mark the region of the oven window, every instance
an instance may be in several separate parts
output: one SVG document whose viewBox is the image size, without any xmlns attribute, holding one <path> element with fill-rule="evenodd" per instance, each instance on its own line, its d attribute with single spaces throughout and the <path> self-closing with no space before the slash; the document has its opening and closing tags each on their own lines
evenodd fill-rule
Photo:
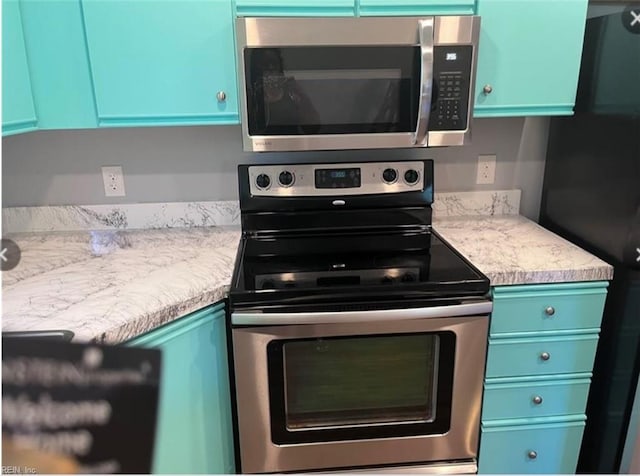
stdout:
<svg viewBox="0 0 640 476">
<path fill-rule="evenodd" d="M 246 90 L 249 134 L 254 135 L 285 135 L 343 133 L 410 132 L 415 131 L 418 108 L 419 80 L 419 49 L 415 47 L 315 47 L 253 48 L 245 50 Z"/>
<path fill-rule="evenodd" d="M 397 422 L 433 422 L 436 384 L 435 379 L 438 356 L 438 335 L 419 335 L 367 338 L 334 339 L 286 343 L 283 347 L 285 379 L 285 408 L 287 429 L 292 430 L 305 428 L 381 424 Z"/>
<path fill-rule="evenodd" d="M 325 441 L 337 438 L 349 439 L 442 433 L 446 432 L 450 421 L 455 335 L 449 332 L 415 334 L 324 338 L 272 342 L 269 346 L 270 392 L 272 415 L 272 435 L 276 443 Z"/>
</svg>

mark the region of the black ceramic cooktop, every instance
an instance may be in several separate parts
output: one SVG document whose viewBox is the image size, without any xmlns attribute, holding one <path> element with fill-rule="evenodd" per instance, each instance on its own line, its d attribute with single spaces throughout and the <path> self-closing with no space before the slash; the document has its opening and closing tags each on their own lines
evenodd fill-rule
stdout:
<svg viewBox="0 0 640 476">
<path fill-rule="evenodd" d="M 230 292 L 231 308 L 259 308 L 264 311 L 279 310 L 284 306 L 307 308 L 316 305 L 321 305 L 326 309 L 346 305 L 376 308 L 397 307 L 400 300 L 406 305 L 424 300 L 453 299 L 487 294 L 489 287 L 488 279 L 478 271 L 433 231 L 423 228 L 410 230 L 318 234 L 260 237 L 246 237 L 242 239 Z"/>
</svg>

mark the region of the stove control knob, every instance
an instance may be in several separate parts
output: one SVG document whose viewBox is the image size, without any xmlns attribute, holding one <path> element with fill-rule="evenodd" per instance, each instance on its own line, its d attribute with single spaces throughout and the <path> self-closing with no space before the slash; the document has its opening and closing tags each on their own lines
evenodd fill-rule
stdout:
<svg viewBox="0 0 640 476">
<path fill-rule="evenodd" d="M 381 279 L 382 284 L 392 284 L 393 282 L 393 278 L 390 276 L 386 276 Z"/>
<path fill-rule="evenodd" d="M 383 179 L 387 184 L 391 184 L 397 181 L 397 171 L 392 168 L 388 168 L 383 171 Z"/>
<path fill-rule="evenodd" d="M 270 186 L 271 182 L 270 177 L 266 174 L 261 174 L 257 176 L 256 181 L 256 185 L 261 189 L 266 189 Z"/>
<path fill-rule="evenodd" d="M 292 185 L 294 181 L 294 176 L 291 172 L 284 170 L 286 171 L 282 171 L 279 175 L 279 184 L 285 187 L 288 187 Z"/>
<path fill-rule="evenodd" d="M 411 273 L 407 273 L 402 276 L 401 280 L 406 283 L 415 281 L 415 276 Z"/>
<path fill-rule="evenodd" d="M 405 172 L 404 177 L 405 182 L 410 185 L 413 185 L 417 183 L 419 178 L 419 174 L 416 170 L 412 169 L 410 169 Z"/>
</svg>

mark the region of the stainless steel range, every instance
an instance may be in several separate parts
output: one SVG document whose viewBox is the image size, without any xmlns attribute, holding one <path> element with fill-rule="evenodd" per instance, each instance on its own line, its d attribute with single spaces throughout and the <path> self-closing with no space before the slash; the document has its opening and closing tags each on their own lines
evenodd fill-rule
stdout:
<svg viewBox="0 0 640 476">
<path fill-rule="evenodd" d="M 428 161 L 259 165 L 239 166 L 240 200 L 243 232 L 230 292 L 231 325 L 240 467 L 244 473 L 363 470 L 371 472 L 475 473 L 488 324 L 491 307 L 488 279 L 456 252 L 431 228 L 431 206 L 433 199 L 433 163 Z"/>
</svg>

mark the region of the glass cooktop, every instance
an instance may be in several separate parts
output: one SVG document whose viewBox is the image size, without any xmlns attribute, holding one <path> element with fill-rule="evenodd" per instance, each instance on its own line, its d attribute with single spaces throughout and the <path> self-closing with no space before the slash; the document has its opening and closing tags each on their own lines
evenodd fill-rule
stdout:
<svg viewBox="0 0 640 476">
<path fill-rule="evenodd" d="M 432 230 L 419 230 L 321 234 L 301 236 L 297 235 L 254 238 L 247 237 L 242 240 L 229 298 L 234 306 L 263 307 L 275 306 L 349 302 L 352 306 L 358 303 L 429 299 L 464 297 L 483 295 L 489 291 L 489 280 L 469 263 Z"/>
</svg>

